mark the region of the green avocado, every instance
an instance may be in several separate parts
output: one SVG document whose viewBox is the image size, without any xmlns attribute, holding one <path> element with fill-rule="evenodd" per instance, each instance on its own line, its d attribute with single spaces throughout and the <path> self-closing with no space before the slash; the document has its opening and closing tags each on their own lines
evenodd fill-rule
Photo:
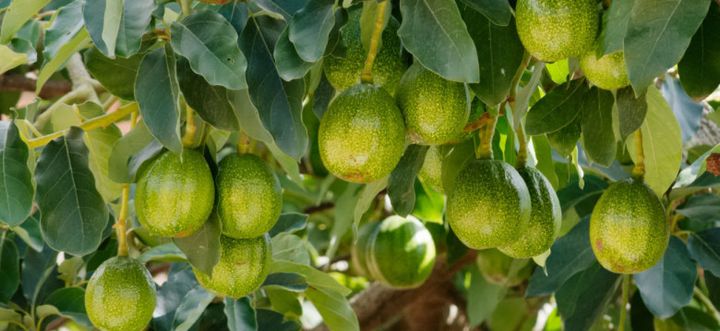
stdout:
<svg viewBox="0 0 720 331">
<path fill-rule="evenodd" d="M 368 258 L 367 254 L 368 250 L 368 241 L 375 236 L 381 222 L 370 222 L 361 226 L 357 234 L 357 240 L 352 247 L 351 262 L 354 268 L 362 275 L 369 277 L 372 275 L 370 275 L 367 263 Z"/>
<path fill-rule="evenodd" d="M 216 187 L 218 198 L 217 205 L 218 215 L 222 225 L 222 231 L 224 235 L 234 238 L 253 238 L 258 237 L 267 232 L 274 226 L 280 215 L 282 207 L 282 189 L 278 179 L 268 165 L 255 155 L 251 154 L 232 154 L 225 157 L 219 164 L 219 168 L 216 180 Z"/>
<path fill-rule="evenodd" d="M 446 218 L 450 226 L 461 242 L 470 248 L 475 249 L 493 248 L 511 244 L 518 239 L 518 234 L 523 231 L 530 219 L 531 209 L 531 199 L 528 189 L 519 173 L 507 163 L 496 160 L 481 159 L 470 162 L 456 177 L 455 184 L 447 196 Z"/>
<path fill-rule="evenodd" d="M 325 75 L 332 86 L 339 91 L 343 91 L 359 83 L 363 67 L 368 53 L 361 42 L 360 19 L 362 10 L 357 6 L 348 10 L 349 15 L 347 24 L 340 30 L 342 39 L 345 46 L 343 50 L 338 50 L 325 58 L 323 67 Z M 382 86 L 385 90 L 394 95 L 398 83 L 407 65 L 401 53 L 401 44 L 397 32 L 399 25 L 396 19 L 391 17 L 382 35 L 382 43 L 374 62 L 372 71 L 375 84 Z"/>
<path fill-rule="evenodd" d="M 616 90 L 630 85 L 623 52 L 621 51 L 605 55 L 598 59 L 594 50 L 592 50 L 580 59 L 580 67 L 589 81 L 594 85 L 606 90 Z"/>
<path fill-rule="evenodd" d="M 478 268 L 486 281 L 493 284 L 508 287 L 516 286 L 532 275 L 533 267 L 529 260 L 514 259 L 502 253 L 496 249 L 487 249 L 478 251 L 478 256 L 476 261 Z"/>
<path fill-rule="evenodd" d="M 318 136 L 320 155 L 325 166 L 334 175 L 349 182 L 368 183 L 381 179 L 390 174 L 398 163 L 405 149 L 405 129 L 401 113 L 395 104 L 395 100 L 383 89 L 369 84 L 358 84 L 337 96 L 331 103 L 321 120 Z"/>
<path fill-rule="evenodd" d="M 135 202 L 135 208 L 139 223 L 148 230 L 149 234 L 162 237 L 183 237 L 188 236 L 200 229 L 208 218 L 213 208 L 215 192 L 212 174 L 202 154 L 193 150 L 184 150 L 181 157 L 171 152 L 164 152 L 141 169 L 136 189 Z"/>
<path fill-rule="evenodd" d="M 248 239 L 236 239 L 221 235 L 220 242 L 220 259 L 213 269 L 211 276 L 193 267 L 193 271 L 199 283 L 205 288 L 219 295 L 237 298 L 245 296 L 257 290 L 264 281 L 268 274 L 272 257 L 269 237 L 267 234 L 256 238 Z"/>
<path fill-rule="evenodd" d="M 615 273 L 629 274 L 641 272 L 652 267 L 662 258 L 669 241 L 669 232 L 662 203 L 654 192 L 646 185 L 640 181 L 621 181 L 613 184 L 605 191 L 598 201 L 593 210 L 590 221 L 590 236 L 591 246 L 596 257 L 603 267 Z"/>
<path fill-rule="evenodd" d="M 467 123 L 469 115 L 469 110 L 464 84 L 446 80 L 434 73 L 426 69 L 420 63 L 415 63 L 403 75 L 396 93 L 397 104 L 403 113 L 409 136 L 414 143 L 429 145 L 440 145 L 459 139 L 463 134 L 463 128 Z"/>
<path fill-rule="evenodd" d="M 93 325 L 102 330 L 113 331 L 143 331 L 152 318 L 156 300 L 155 286 L 149 272 L 142 264 L 135 260 L 127 257 L 114 257 L 104 261 L 93 274 L 87 285 L 84 298 L 86 312 Z"/>
<path fill-rule="evenodd" d="M 516 8 L 516 23 L 519 36 L 522 43 L 529 53 L 538 59 L 547 62 L 554 62 L 565 58 L 584 55 L 592 47 L 597 35 L 599 22 L 598 6 L 595 0 L 518 0 Z"/>
<path fill-rule="evenodd" d="M 437 146 L 431 146 L 427 152 L 422 166 L 418 174 L 419 179 L 426 185 L 430 186 L 434 190 L 440 193 L 444 193 L 442 182 L 442 156 Z"/>
<path fill-rule="evenodd" d="M 562 213 L 560 203 L 556 193 L 550 182 L 541 172 L 534 168 L 530 167 L 524 167 L 517 170 L 526 184 L 529 191 L 531 200 L 531 208 L 530 219 L 527 226 L 523 231 L 519 232 L 518 240 L 509 245 L 503 246 L 498 249 L 504 253 L 514 258 L 528 258 L 540 255 L 550 249 L 560 230 L 562 219 Z"/>
</svg>

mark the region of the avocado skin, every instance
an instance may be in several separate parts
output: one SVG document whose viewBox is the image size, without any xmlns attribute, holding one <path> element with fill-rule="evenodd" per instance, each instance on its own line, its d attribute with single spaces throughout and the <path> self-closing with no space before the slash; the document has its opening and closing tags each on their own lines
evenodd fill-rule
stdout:
<svg viewBox="0 0 720 331">
<path fill-rule="evenodd" d="M 357 234 L 357 240 L 352 247 L 352 252 L 351 261 L 354 268 L 361 274 L 368 277 L 371 277 L 367 263 L 368 259 L 368 241 L 375 236 L 381 222 L 370 222 L 361 226 Z"/>
<path fill-rule="evenodd" d="M 218 215 L 222 224 L 222 231 L 224 235 L 234 238 L 255 238 L 269 231 L 276 223 L 280 215 L 282 207 L 282 189 L 278 179 L 268 165 L 258 157 L 252 154 L 232 154 L 225 157 L 220 163 L 216 183 L 218 198 L 217 205 Z"/>
<path fill-rule="evenodd" d="M 460 138 L 463 134 L 463 128 L 467 123 L 469 115 L 469 110 L 464 84 L 446 80 L 434 73 L 426 69 L 420 63 L 415 63 L 403 75 L 396 93 L 397 103 L 403 114 L 410 139 L 415 143 L 427 145 L 441 145 Z"/>
<path fill-rule="evenodd" d="M 393 99 L 384 89 L 368 84 L 358 84 L 337 96 L 332 102 L 321 120 L 318 137 L 321 158 L 325 166 L 334 175 L 349 182 L 366 183 L 378 180 L 390 174 L 400 160 L 405 148 L 405 129 L 402 116 Z"/>
<path fill-rule="evenodd" d="M 419 179 L 425 184 L 437 192 L 444 193 L 442 182 L 442 156 L 439 150 L 436 146 L 431 146 L 427 152 L 422 166 L 418 174 Z"/>
<path fill-rule="evenodd" d="M 367 56 L 367 52 L 362 45 L 360 26 L 361 7 L 357 6 L 348 10 L 349 15 L 347 24 L 341 30 L 342 40 L 345 46 L 344 53 L 337 51 L 327 56 L 324 61 L 324 70 L 326 78 L 337 91 L 343 91 L 359 83 L 363 67 Z M 401 77 L 408 66 L 401 53 L 401 44 L 397 32 L 399 25 L 396 19 L 391 17 L 382 35 L 382 43 L 372 69 L 374 83 L 381 86 L 393 96 Z"/>
<path fill-rule="evenodd" d="M 654 266 L 662 257 L 669 241 L 669 232 L 662 203 L 652 190 L 646 185 L 639 181 L 621 181 L 613 184 L 604 192 L 595 206 L 590 219 L 590 236 L 591 246 L 596 257 L 603 267 L 615 273 L 629 274 L 641 272 Z"/>
<path fill-rule="evenodd" d="M 519 232 L 519 239 L 507 246 L 499 247 L 500 251 L 514 258 L 528 258 L 540 255 L 550 249 L 561 228 L 562 214 L 560 203 L 556 193 L 550 182 L 541 172 L 534 168 L 530 167 L 522 167 L 517 171 L 523 179 L 529 191 L 531 200 L 531 208 L 530 219 L 527 225 L 523 231 Z"/>
<path fill-rule="evenodd" d="M 166 151 L 144 166 L 140 173 L 136 188 L 135 203 L 136 211 L 139 223 L 152 235 L 163 237 L 185 237 L 200 229 L 208 218 L 213 208 L 215 192 L 212 174 L 202 154 L 193 150 L 184 150 L 182 154 L 182 161 L 179 155 Z"/>
<path fill-rule="evenodd" d="M 470 162 L 457 176 L 454 187 L 447 193 L 446 218 L 450 226 L 461 242 L 470 248 L 475 249 L 491 248 L 508 245 L 517 240 L 519 234 L 529 222 L 531 210 L 531 200 L 528 189 L 519 173 L 507 163 L 496 160 L 481 159 Z"/>
<path fill-rule="evenodd" d="M 584 55 L 593 45 L 598 31 L 599 17 L 596 0 L 518 0 L 516 8 L 516 21 L 518 33 L 522 43 L 529 53 L 538 59 L 547 62 L 554 62 L 568 57 Z"/>
<path fill-rule="evenodd" d="M 84 299 L 87 314 L 93 325 L 102 330 L 115 331 L 134 331 L 143 330 L 150 321 L 155 307 L 156 299 L 155 286 L 147 269 L 136 260 L 126 257 L 114 257 L 103 262 L 90 279 L 87 286 Z"/>
<path fill-rule="evenodd" d="M 594 50 L 592 50 L 580 59 L 580 67 L 589 81 L 594 85 L 606 90 L 616 90 L 630 85 L 623 52 L 621 51 L 605 55 L 598 59 Z"/>
<path fill-rule="evenodd" d="M 199 283 L 205 288 L 219 295 L 237 298 L 245 296 L 255 291 L 261 286 L 268 274 L 271 261 L 270 239 L 267 234 L 256 238 L 248 239 L 236 239 L 221 235 L 220 242 L 220 259 L 212 271 L 212 275 L 208 275 L 197 269 L 192 269 Z"/>
</svg>

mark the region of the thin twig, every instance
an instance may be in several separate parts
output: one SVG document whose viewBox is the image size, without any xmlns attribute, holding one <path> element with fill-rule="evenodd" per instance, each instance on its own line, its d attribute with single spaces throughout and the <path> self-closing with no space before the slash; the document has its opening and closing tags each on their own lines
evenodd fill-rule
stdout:
<svg viewBox="0 0 720 331">
<path fill-rule="evenodd" d="M 368 54 L 361 74 L 361 83 L 373 84 L 372 69 L 378 50 L 383 28 L 387 4 L 389 0 L 379 1 L 376 8 L 376 18 L 369 46 Z"/>
</svg>

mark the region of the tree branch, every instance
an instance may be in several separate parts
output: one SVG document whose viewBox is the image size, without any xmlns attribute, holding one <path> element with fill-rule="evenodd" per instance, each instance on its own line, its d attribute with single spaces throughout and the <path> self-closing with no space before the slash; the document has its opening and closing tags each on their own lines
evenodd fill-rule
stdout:
<svg viewBox="0 0 720 331">
<path fill-rule="evenodd" d="M 35 79 L 29 78 L 19 74 L 10 74 L 8 75 L 0 75 L 0 91 L 23 92 L 34 92 L 37 84 Z M 52 99 L 66 94 L 71 91 L 72 87 L 70 82 L 62 80 L 49 80 L 43 87 L 39 95 L 42 99 Z"/>
</svg>

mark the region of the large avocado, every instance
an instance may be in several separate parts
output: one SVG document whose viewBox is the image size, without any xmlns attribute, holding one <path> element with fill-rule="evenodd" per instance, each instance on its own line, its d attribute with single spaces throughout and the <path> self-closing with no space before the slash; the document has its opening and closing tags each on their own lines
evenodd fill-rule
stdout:
<svg viewBox="0 0 720 331">
<path fill-rule="evenodd" d="M 598 59 L 594 50 L 592 50 L 580 59 L 580 67 L 589 81 L 600 88 L 608 90 L 615 90 L 629 85 L 630 83 L 627 72 L 626 65 L 624 58 L 624 53 L 621 51 L 605 55 Z"/>
</svg>

